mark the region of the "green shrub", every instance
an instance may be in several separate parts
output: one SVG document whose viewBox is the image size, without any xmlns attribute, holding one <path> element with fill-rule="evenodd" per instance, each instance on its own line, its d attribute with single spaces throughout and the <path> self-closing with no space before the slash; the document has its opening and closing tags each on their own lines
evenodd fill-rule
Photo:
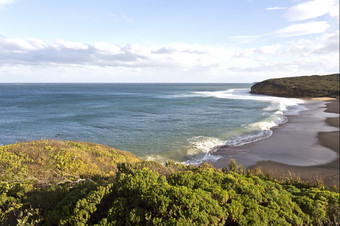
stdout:
<svg viewBox="0 0 340 226">
<path fill-rule="evenodd" d="M 288 180 L 282 183 L 268 178 L 259 171 L 245 171 L 233 161 L 229 165 L 229 169 L 217 170 L 208 164 L 204 164 L 199 167 L 187 166 L 170 162 L 164 166 L 155 162 L 137 160 L 133 158 L 127 163 L 125 154 L 117 159 L 109 160 L 116 163 L 116 174 L 108 176 L 106 166 L 102 168 L 98 165 L 99 175 L 81 178 L 77 169 L 72 170 L 74 156 L 81 156 L 86 163 L 93 164 L 92 160 L 86 159 L 90 151 L 92 157 L 97 158 L 104 156 L 112 158 L 118 153 L 94 144 L 73 142 L 57 142 L 43 141 L 44 145 L 40 142 L 24 143 L 1 147 L 1 156 L 0 169 L 9 175 L 2 175 L 0 185 L 0 225 L 161 225 L 299 225 L 339 225 L 339 193 L 330 190 L 322 186 L 314 186 L 298 181 Z M 45 169 L 51 169 L 46 165 L 50 161 L 60 162 L 58 170 L 48 183 L 41 180 L 37 171 L 33 172 L 32 160 L 36 164 L 39 159 L 37 153 L 44 155 L 38 165 Z M 35 146 L 39 151 L 28 152 Z M 14 160 L 19 163 L 20 167 L 16 166 Z M 31 176 L 25 179 L 26 174 Z M 18 173 L 17 177 L 14 172 Z"/>
</svg>

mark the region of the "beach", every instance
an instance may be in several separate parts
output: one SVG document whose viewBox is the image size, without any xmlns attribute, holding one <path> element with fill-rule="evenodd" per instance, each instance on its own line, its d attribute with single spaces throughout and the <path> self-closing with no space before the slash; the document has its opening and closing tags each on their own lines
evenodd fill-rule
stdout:
<svg viewBox="0 0 340 226">
<path fill-rule="evenodd" d="M 265 173 L 267 173 L 279 179 L 283 179 L 288 177 L 299 178 L 304 181 L 311 182 L 321 181 L 326 185 L 330 187 L 334 186 L 339 187 L 339 100 L 312 100 L 305 103 L 307 110 L 303 111 L 298 115 L 288 116 L 288 123 L 272 128 L 273 134 L 270 138 L 261 140 L 256 142 L 237 147 L 222 147 L 212 154 L 221 156 L 223 157 L 213 163 L 216 168 L 223 168 L 227 166 L 231 158 L 235 159 L 237 163 L 249 169 L 259 168 Z"/>
</svg>

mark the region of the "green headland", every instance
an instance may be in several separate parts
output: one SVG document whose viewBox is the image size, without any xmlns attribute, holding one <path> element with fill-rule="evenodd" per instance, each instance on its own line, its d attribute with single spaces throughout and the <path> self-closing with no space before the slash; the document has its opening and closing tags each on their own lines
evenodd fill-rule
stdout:
<svg viewBox="0 0 340 226">
<path fill-rule="evenodd" d="M 308 76 L 290 77 L 286 78 L 270 79 L 254 84 L 251 88 L 251 93 L 257 94 L 261 94 L 274 96 L 287 97 L 293 97 L 297 98 L 306 97 L 339 97 L 339 92 L 340 88 L 339 83 L 340 74 L 332 74 L 330 75 L 326 75 L 320 76 L 318 75 Z"/>
</svg>

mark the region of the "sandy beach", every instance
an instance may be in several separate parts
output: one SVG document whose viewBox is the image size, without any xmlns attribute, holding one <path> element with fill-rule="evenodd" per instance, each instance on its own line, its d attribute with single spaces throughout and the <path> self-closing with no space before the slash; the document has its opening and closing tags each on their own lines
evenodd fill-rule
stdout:
<svg viewBox="0 0 340 226">
<path fill-rule="evenodd" d="M 297 177 L 304 181 L 314 182 L 318 180 L 324 181 L 325 185 L 332 187 L 335 186 L 339 187 L 339 100 L 315 100 L 309 101 L 304 105 L 309 109 L 295 116 L 288 116 L 288 123 L 277 127 L 273 128 L 273 134 L 270 138 L 238 147 L 222 147 L 213 154 L 222 156 L 222 158 L 213 163 L 215 167 L 222 168 L 227 166 L 231 158 L 235 159 L 237 163 L 249 169 L 256 168 L 261 168 L 264 173 L 269 173 L 278 178 L 285 178 L 290 176 Z"/>
</svg>

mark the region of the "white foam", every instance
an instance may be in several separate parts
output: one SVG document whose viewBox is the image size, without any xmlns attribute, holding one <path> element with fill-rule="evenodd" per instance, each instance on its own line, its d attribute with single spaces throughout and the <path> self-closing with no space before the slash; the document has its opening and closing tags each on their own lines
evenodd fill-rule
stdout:
<svg viewBox="0 0 340 226">
<path fill-rule="evenodd" d="M 270 103 L 268 104 L 270 105 L 263 109 L 265 118 L 260 121 L 252 123 L 247 125 L 243 125 L 242 128 L 238 128 L 234 136 L 222 140 L 217 138 L 200 136 L 194 137 L 188 140 L 189 146 L 185 152 L 186 158 L 188 159 L 181 163 L 188 164 L 193 164 L 198 165 L 205 161 L 215 161 L 222 157 L 221 156 L 211 155 L 218 147 L 225 146 L 240 146 L 270 137 L 273 133 L 271 129 L 276 126 L 278 126 L 287 122 L 285 115 L 298 115 L 300 111 L 307 110 L 306 106 L 299 105 L 305 102 L 304 100 L 293 98 L 288 98 L 251 94 L 249 88 L 245 89 L 230 89 L 222 91 L 208 91 L 192 92 L 168 96 L 165 98 L 192 98 L 196 97 L 211 98 L 211 97 L 224 99 L 245 100 L 251 100 Z M 152 159 L 161 160 L 162 156 L 153 156 Z"/>
<path fill-rule="evenodd" d="M 244 134 L 240 136 L 233 139 L 229 140 L 225 142 L 224 146 L 229 147 L 236 147 L 251 143 L 270 137 L 272 134 L 272 130 L 263 130 L 256 133 L 252 133 Z"/>
<path fill-rule="evenodd" d="M 217 138 L 211 137 L 198 136 L 196 137 L 190 138 L 188 141 L 190 145 L 190 149 L 188 151 L 188 155 L 194 155 L 204 153 L 208 153 L 215 147 L 223 145 L 224 143 L 223 141 Z"/>
<path fill-rule="evenodd" d="M 267 121 L 265 129 L 285 123 L 285 119 L 283 115 L 294 115 L 300 112 L 309 109 L 304 106 L 299 104 L 305 103 L 305 101 L 301 99 L 293 98 L 289 98 L 269 96 L 264 95 L 252 94 L 250 93 L 250 89 L 229 89 L 224 91 L 202 92 L 194 92 L 194 94 L 199 95 L 203 97 L 212 97 L 228 99 L 243 100 L 251 100 L 270 103 L 270 105 L 262 110 L 270 112 L 273 111 L 271 119 L 274 120 L 273 123 Z"/>
<path fill-rule="evenodd" d="M 276 111 L 276 110 L 284 112 L 287 114 L 298 114 L 300 111 L 307 110 L 305 107 L 298 105 L 305 102 L 304 100 L 295 98 L 289 98 L 269 96 L 265 95 L 251 94 L 250 92 L 250 88 L 243 88 L 241 89 L 231 89 L 220 91 L 204 91 L 192 92 L 167 96 L 167 98 L 179 98 L 202 97 L 212 97 L 224 99 L 247 100 L 251 100 L 270 103 L 270 105 L 262 110 L 267 111 Z"/>
<path fill-rule="evenodd" d="M 198 157 L 182 162 L 182 164 L 189 165 L 195 165 L 197 166 L 203 163 L 204 162 L 214 162 L 223 157 L 218 155 L 213 155 L 210 153 L 208 153 L 203 156 Z"/>
<path fill-rule="evenodd" d="M 250 129 L 261 130 L 269 130 L 274 127 L 277 126 L 284 124 L 288 121 L 287 119 L 283 114 L 283 112 L 279 111 L 277 111 L 270 115 L 266 118 L 258 122 L 253 123 L 248 125 L 247 127 Z"/>
<path fill-rule="evenodd" d="M 271 128 L 281 125 L 287 122 L 285 115 L 298 115 L 302 111 L 307 110 L 307 108 L 301 104 L 305 102 L 304 100 L 295 98 L 287 98 L 253 94 L 250 93 L 250 88 L 246 89 L 230 89 L 223 91 L 216 91 L 210 92 L 206 91 L 202 92 L 193 92 L 192 95 L 204 97 L 211 97 L 227 99 L 244 100 L 251 100 L 263 102 L 268 102 L 270 105 L 263 109 L 264 112 L 268 112 L 265 119 L 248 125 L 243 125 L 243 129 L 241 129 L 240 134 L 237 136 L 227 140 L 224 145 L 227 146 L 242 146 L 242 145 L 258 141 L 269 137 L 273 134 Z"/>
<path fill-rule="evenodd" d="M 160 154 L 156 154 L 145 156 L 143 159 L 155 161 L 160 162 L 164 164 L 170 159 L 177 161 L 181 161 L 181 163 L 186 164 L 199 165 L 205 161 L 213 162 L 221 158 L 221 156 L 215 155 L 211 155 L 211 152 L 225 143 L 219 139 L 211 137 L 198 136 L 188 139 L 188 145 L 184 147 L 179 148 L 178 150 L 174 150 L 164 153 Z"/>
<path fill-rule="evenodd" d="M 279 107 L 279 110 L 286 110 L 286 107 L 289 106 L 300 104 L 306 102 L 302 100 L 295 98 L 289 98 L 279 97 L 269 96 L 265 95 L 251 94 L 249 88 L 245 88 L 241 89 L 230 89 L 223 91 L 214 91 L 192 92 L 191 96 L 212 97 L 228 99 L 234 99 L 251 100 L 267 102 L 270 102 L 274 104 L 276 109 Z"/>
<path fill-rule="evenodd" d="M 190 147 L 187 154 L 189 160 L 182 162 L 185 164 L 191 164 L 198 165 L 205 161 L 213 162 L 216 161 L 221 158 L 221 156 L 215 155 L 211 155 L 211 153 L 219 147 L 224 145 L 223 141 L 217 138 L 211 137 L 198 136 L 196 137 L 191 138 L 188 140 Z"/>
</svg>

